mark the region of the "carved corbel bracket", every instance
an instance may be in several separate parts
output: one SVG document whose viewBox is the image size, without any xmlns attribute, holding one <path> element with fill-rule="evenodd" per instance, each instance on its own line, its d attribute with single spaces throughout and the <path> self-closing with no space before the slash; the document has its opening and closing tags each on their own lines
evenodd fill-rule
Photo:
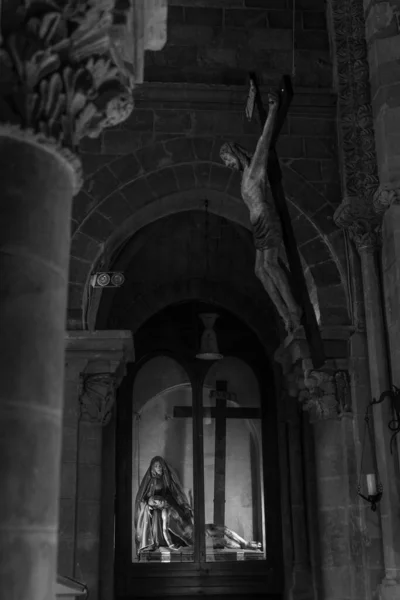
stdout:
<svg viewBox="0 0 400 600">
<path fill-rule="evenodd" d="M 81 184 L 81 165 L 75 153 L 82 138 L 99 136 L 103 129 L 124 121 L 130 114 L 134 106 L 132 91 L 136 83 L 142 83 L 143 53 L 146 48 L 155 48 L 154 39 L 165 27 L 167 8 L 166 0 L 67 0 L 63 3 L 52 0 L 21 0 L 4 4 L 0 21 L 0 135 L 16 138 L 42 147 L 58 156 L 73 170 L 75 182 L 74 191 L 78 192 Z M 157 46 L 164 46 L 165 40 Z"/>
<path fill-rule="evenodd" d="M 302 408 L 310 413 L 310 421 L 315 422 L 321 420 L 342 418 L 344 416 L 351 416 L 351 406 L 349 376 L 347 371 L 341 370 L 335 372 L 331 372 L 327 370 L 315 370 L 307 369 L 304 373 L 304 389 L 299 392 L 298 399 L 302 404 Z"/>
<path fill-rule="evenodd" d="M 79 400 L 80 402 L 81 416 L 82 420 L 98 425 L 103 426 L 107 425 L 111 418 L 112 410 L 115 401 L 117 385 L 117 375 L 114 373 L 87 373 L 81 375 L 81 391 Z"/>
<path fill-rule="evenodd" d="M 376 191 L 374 195 L 373 201 L 373 205 L 375 210 L 377 214 L 383 214 L 387 210 L 393 205 L 400 205 L 400 186 L 381 185 Z"/>
</svg>

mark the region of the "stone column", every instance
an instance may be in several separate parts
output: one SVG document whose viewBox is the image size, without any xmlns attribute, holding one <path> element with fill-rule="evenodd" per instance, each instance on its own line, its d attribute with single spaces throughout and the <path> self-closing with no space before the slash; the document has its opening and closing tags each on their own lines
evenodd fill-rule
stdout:
<svg viewBox="0 0 400 600">
<path fill-rule="evenodd" d="M 112 414 L 116 391 L 124 375 L 126 363 L 134 360 L 131 332 L 119 331 L 100 331 L 92 332 L 74 331 L 67 334 L 66 365 L 71 377 L 70 384 L 70 394 L 66 399 L 64 418 L 63 456 L 67 460 L 62 463 L 61 471 L 64 484 L 60 500 L 61 505 L 59 563 L 60 573 L 81 579 L 88 587 L 91 599 L 97 600 L 99 596 L 100 560 L 100 535 L 104 544 L 113 547 L 113 512 L 102 517 L 102 505 L 113 508 L 113 473 L 107 473 L 108 481 L 102 479 L 102 445 L 103 429 L 108 426 Z M 71 571 L 67 573 L 61 571 L 64 565 Z M 66 537 L 65 531 L 72 532 Z M 66 498 L 71 499 L 67 505 Z"/>
<path fill-rule="evenodd" d="M 389 446 L 390 434 L 388 423 L 392 417 L 392 408 L 388 401 L 373 407 L 373 418 L 375 437 L 375 450 L 377 459 L 379 474 L 384 490 L 383 496 L 380 504 L 380 511 L 382 528 L 385 570 L 385 578 L 382 585 L 382 593 L 384 598 L 396 598 L 400 593 L 400 517 L 398 509 L 400 501 L 396 479 L 395 461 L 397 457 L 391 455 Z M 387 348 L 385 336 L 384 311 L 382 289 L 378 264 L 379 235 L 364 235 L 361 240 L 352 227 L 352 234 L 361 258 L 365 306 L 370 378 L 372 397 L 378 398 L 383 391 L 390 389 Z"/>
<path fill-rule="evenodd" d="M 360 536 L 361 526 L 358 513 L 357 483 L 358 479 L 351 407 L 347 354 L 349 337 L 352 332 L 350 328 L 322 330 L 326 356 L 333 357 L 326 361 L 324 368 L 314 371 L 308 356 L 308 350 L 302 338 L 288 340 L 284 351 L 278 357 L 286 373 L 293 404 L 301 406 L 310 416 L 311 425 L 304 428 L 304 435 L 311 439 L 304 439 L 305 462 L 303 468 L 307 501 L 316 495 L 316 504 L 313 512 L 307 511 L 310 560 L 313 568 L 314 597 L 365 598 L 363 583 L 363 548 L 355 542 Z"/>
<path fill-rule="evenodd" d="M 0 269 L 1 391 L 0 416 L 0 597 L 9 600 L 52 600 L 55 580 L 60 469 L 63 368 L 71 202 L 81 184 L 80 165 L 75 153 L 82 137 L 99 135 L 104 127 L 117 124 L 128 117 L 133 107 L 132 89 L 142 78 L 144 48 L 150 47 L 155 34 L 165 33 L 166 2 L 129 0 L 116 10 L 112 3 L 2 0 L 0 19 Z M 156 18 L 150 19 L 155 6 Z"/>
</svg>

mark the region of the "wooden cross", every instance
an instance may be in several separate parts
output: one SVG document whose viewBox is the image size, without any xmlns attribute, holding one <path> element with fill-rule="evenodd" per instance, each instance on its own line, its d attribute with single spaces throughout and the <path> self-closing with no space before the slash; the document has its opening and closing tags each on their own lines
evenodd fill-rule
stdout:
<svg viewBox="0 0 400 600">
<path fill-rule="evenodd" d="M 290 77 L 286 75 L 282 79 L 280 87 L 280 104 L 277 115 L 275 128 L 272 136 L 267 165 L 267 174 L 277 211 L 281 220 L 283 239 L 293 284 L 292 292 L 298 304 L 303 310 L 302 322 L 309 347 L 314 368 L 320 368 L 325 362 L 323 343 L 313 307 L 309 295 L 294 234 L 282 184 L 282 174 L 275 146 L 289 109 L 293 96 L 293 92 Z M 267 116 L 262 100 L 255 74 L 250 73 L 250 88 L 246 108 L 246 116 L 251 120 L 254 104 L 257 108 L 262 129 L 264 126 Z"/>
<path fill-rule="evenodd" d="M 226 419 L 257 419 L 261 418 L 261 412 L 259 408 L 241 408 L 227 407 L 227 401 L 235 396 L 227 390 L 227 381 L 216 381 L 216 390 L 212 390 L 210 394 L 210 398 L 215 398 L 216 403 L 216 407 L 203 407 L 203 418 L 208 417 L 215 418 L 215 452 L 214 475 L 214 514 L 213 521 L 214 525 L 225 525 L 225 495 L 226 467 Z M 175 406 L 173 414 L 174 418 L 185 418 L 192 417 L 192 408 L 184 406 Z"/>
</svg>

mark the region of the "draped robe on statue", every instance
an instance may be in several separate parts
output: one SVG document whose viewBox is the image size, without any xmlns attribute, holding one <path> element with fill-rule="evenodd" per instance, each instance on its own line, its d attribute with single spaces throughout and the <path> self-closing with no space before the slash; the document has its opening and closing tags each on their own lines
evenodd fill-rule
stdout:
<svg viewBox="0 0 400 600">
<path fill-rule="evenodd" d="M 149 467 L 140 485 L 135 502 L 135 537 L 137 552 L 155 549 L 161 546 L 170 547 L 172 542 L 174 549 L 193 545 L 193 512 L 175 470 L 161 457 L 157 456 L 152 459 Z"/>
</svg>

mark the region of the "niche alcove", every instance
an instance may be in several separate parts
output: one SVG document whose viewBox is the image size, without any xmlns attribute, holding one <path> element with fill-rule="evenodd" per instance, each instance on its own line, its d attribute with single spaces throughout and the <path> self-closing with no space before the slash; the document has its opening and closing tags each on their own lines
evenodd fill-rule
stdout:
<svg viewBox="0 0 400 600">
<path fill-rule="evenodd" d="M 115 580 L 116 598 L 179 597 L 233 595 L 237 598 L 261 594 L 268 598 L 280 598 L 282 589 L 282 546 L 279 467 L 274 379 L 264 348 L 252 330 L 223 308 L 198 302 L 188 302 L 168 307 L 151 318 L 135 333 L 136 362 L 130 368 L 120 388 L 116 405 L 116 459 Z M 198 315 L 204 312 L 219 312 L 215 328 L 222 360 L 200 360 L 195 358 L 203 327 Z"/>
</svg>

